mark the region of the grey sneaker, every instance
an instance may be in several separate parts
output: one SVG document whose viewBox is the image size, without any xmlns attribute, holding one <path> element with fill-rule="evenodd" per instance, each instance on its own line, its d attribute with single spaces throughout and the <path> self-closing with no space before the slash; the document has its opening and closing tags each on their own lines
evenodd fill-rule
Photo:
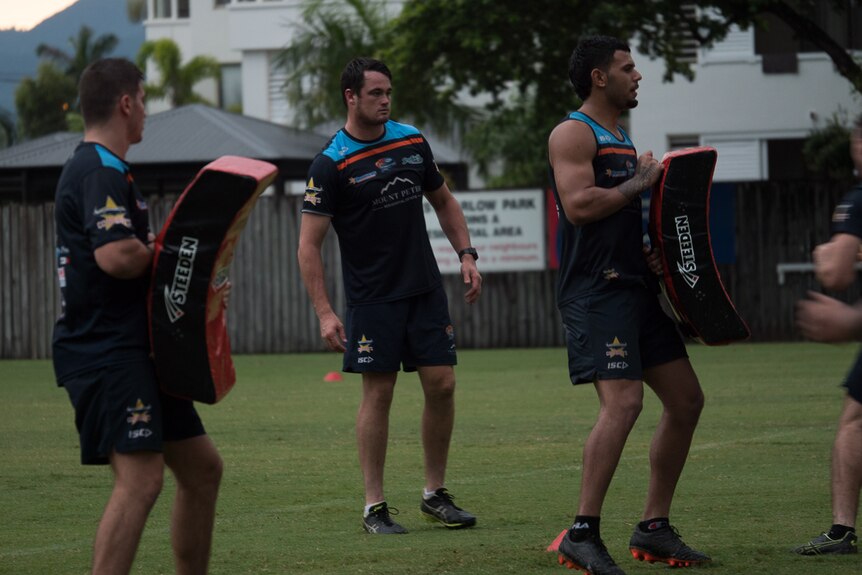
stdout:
<svg viewBox="0 0 862 575">
<path fill-rule="evenodd" d="M 849 531 L 840 539 L 832 539 L 825 533 L 800 546 L 793 549 L 793 552 L 802 555 L 843 554 L 854 554 L 858 552 L 857 545 L 857 537 L 854 532 Z"/>
<path fill-rule="evenodd" d="M 580 541 L 573 541 L 567 533 L 561 540 L 558 548 L 559 556 L 559 563 L 569 568 L 582 570 L 588 575 L 625 575 L 624 571 L 618 566 L 610 555 L 602 540 L 594 536 L 590 536 Z"/>
<path fill-rule="evenodd" d="M 369 510 L 369 514 L 363 518 L 363 527 L 368 533 L 375 534 L 403 534 L 408 533 L 406 529 L 391 519 L 390 514 L 397 515 L 399 510 L 389 507 L 385 501 L 374 506 Z"/>
<path fill-rule="evenodd" d="M 470 513 L 455 505 L 452 497 L 445 488 L 440 488 L 436 490 L 434 495 L 428 499 L 423 499 L 420 506 L 421 511 L 427 520 L 438 522 L 451 529 L 455 529 L 471 527 L 476 524 L 476 517 Z"/>
<path fill-rule="evenodd" d="M 688 567 L 711 561 L 710 557 L 705 554 L 691 548 L 682 541 L 675 527 L 669 526 L 649 532 L 643 532 L 636 526 L 630 541 L 629 547 L 632 555 L 635 559 L 652 563 L 659 562 L 666 563 L 672 567 Z"/>
</svg>

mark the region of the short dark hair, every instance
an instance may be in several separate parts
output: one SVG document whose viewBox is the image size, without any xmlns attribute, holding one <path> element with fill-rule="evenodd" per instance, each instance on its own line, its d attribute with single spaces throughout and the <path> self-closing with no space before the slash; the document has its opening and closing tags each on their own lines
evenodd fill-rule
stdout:
<svg viewBox="0 0 862 575">
<path fill-rule="evenodd" d="M 613 59 L 615 52 L 619 50 L 627 52 L 631 51 L 626 43 L 614 37 L 599 35 L 582 37 L 569 60 L 569 77 L 576 93 L 581 100 L 585 100 L 591 95 L 592 81 L 591 73 L 594 68 L 606 72 Z"/>
<path fill-rule="evenodd" d="M 91 126 L 105 123 L 110 119 L 117 103 L 123 95 L 135 96 L 144 77 L 140 69 L 133 63 L 126 59 L 120 58 L 107 58 L 93 61 L 82 73 L 79 83 L 79 101 L 85 126 Z"/>
<path fill-rule="evenodd" d="M 381 61 L 372 58 L 362 57 L 358 57 L 350 61 L 345 67 L 341 76 L 341 91 L 343 102 L 347 107 L 347 100 L 344 93 L 348 89 L 358 94 L 364 85 L 366 71 L 370 71 L 382 73 L 391 81 L 392 75 L 386 64 Z"/>
</svg>

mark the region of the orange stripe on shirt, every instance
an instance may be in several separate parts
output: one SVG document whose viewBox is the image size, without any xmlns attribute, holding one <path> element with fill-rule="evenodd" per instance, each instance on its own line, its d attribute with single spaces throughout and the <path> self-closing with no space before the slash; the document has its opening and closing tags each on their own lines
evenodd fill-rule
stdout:
<svg viewBox="0 0 862 575">
<path fill-rule="evenodd" d="M 422 137 L 415 137 L 409 139 L 400 141 L 364 152 L 345 160 L 337 165 L 337 169 L 340 171 L 349 165 L 355 162 L 377 154 L 409 145 L 414 144 L 420 144 L 424 141 Z"/>
<path fill-rule="evenodd" d="M 607 148 L 602 148 L 598 150 L 597 155 L 600 156 L 612 154 L 618 154 L 636 156 L 636 152 L 630 148 L 617 148 L 609 147 Z"/>
</svg>

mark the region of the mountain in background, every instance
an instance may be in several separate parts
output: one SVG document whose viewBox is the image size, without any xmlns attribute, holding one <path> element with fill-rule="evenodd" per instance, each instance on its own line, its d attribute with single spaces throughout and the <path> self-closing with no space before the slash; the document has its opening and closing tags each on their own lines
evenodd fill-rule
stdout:
<svg viewBox="0 0 862 575">
<path fill-rule="evenodd" d="M 127 17 L 126 2 L 122 0 L 78 0 L 75 4 L 45 20 L 29 31 L 0 30 L 0 107 L 16 115 L 14 93 L 23 77 L 34 77 L 40 60 L 36 54 L 37 45 L 45 43 L 61 49 L 71 54 L 73 50 L 68 38 L 76 37 L 81 27 L 86 25 L 93 29 L 95 37 L 110 33 L 118 37 L 118 45 L 110 55 L 134 60 L 140 46 L 144 41 L 144 27 L 142 23 L 131 23 Z"/>
</svg>

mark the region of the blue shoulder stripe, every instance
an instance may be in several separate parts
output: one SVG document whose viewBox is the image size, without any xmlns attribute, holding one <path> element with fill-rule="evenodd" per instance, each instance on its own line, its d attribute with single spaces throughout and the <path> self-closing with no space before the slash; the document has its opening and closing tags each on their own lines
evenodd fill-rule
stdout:
<svg viewBox="0 0 862 575">
<path fill-rule="evenodd" d="M 419 135 L 420 131 L 411 125 L 399 123 L 389 119 L 385 125 L 385 133 L 381 138 L 372 142 L 364 142 L 353 139 L 342 129 L 335 134 L 321 153 L 336 162 L 341 161 L 348 157 L 369 147 L 377 147 L 389 141 L 401 139 L 411 136 Z"/>
<path fill-rule="evenodd" d="M 124 174 L 128 173 L 129 169 L 128 165 L 106 148 L 99 144 L 95 144 L 95 148 L 101 160 L 103 166 L 115 169 L 121 173 Z"/>
<path fill-rule="evenodd" d="M 606 144 L 610 142 L 617 143 L 621 143 L 634 147 L 626 132 L 619 125 L 617 127 L 623 137 L 621 142 L 617 136 L 597 123 L 593 119 L 579 111 L 574 111 L 566 117 L 571 120 L 577 120 L 585 123 L 590 126 L 594 133 L 599 144 Z"/>
</svg>

